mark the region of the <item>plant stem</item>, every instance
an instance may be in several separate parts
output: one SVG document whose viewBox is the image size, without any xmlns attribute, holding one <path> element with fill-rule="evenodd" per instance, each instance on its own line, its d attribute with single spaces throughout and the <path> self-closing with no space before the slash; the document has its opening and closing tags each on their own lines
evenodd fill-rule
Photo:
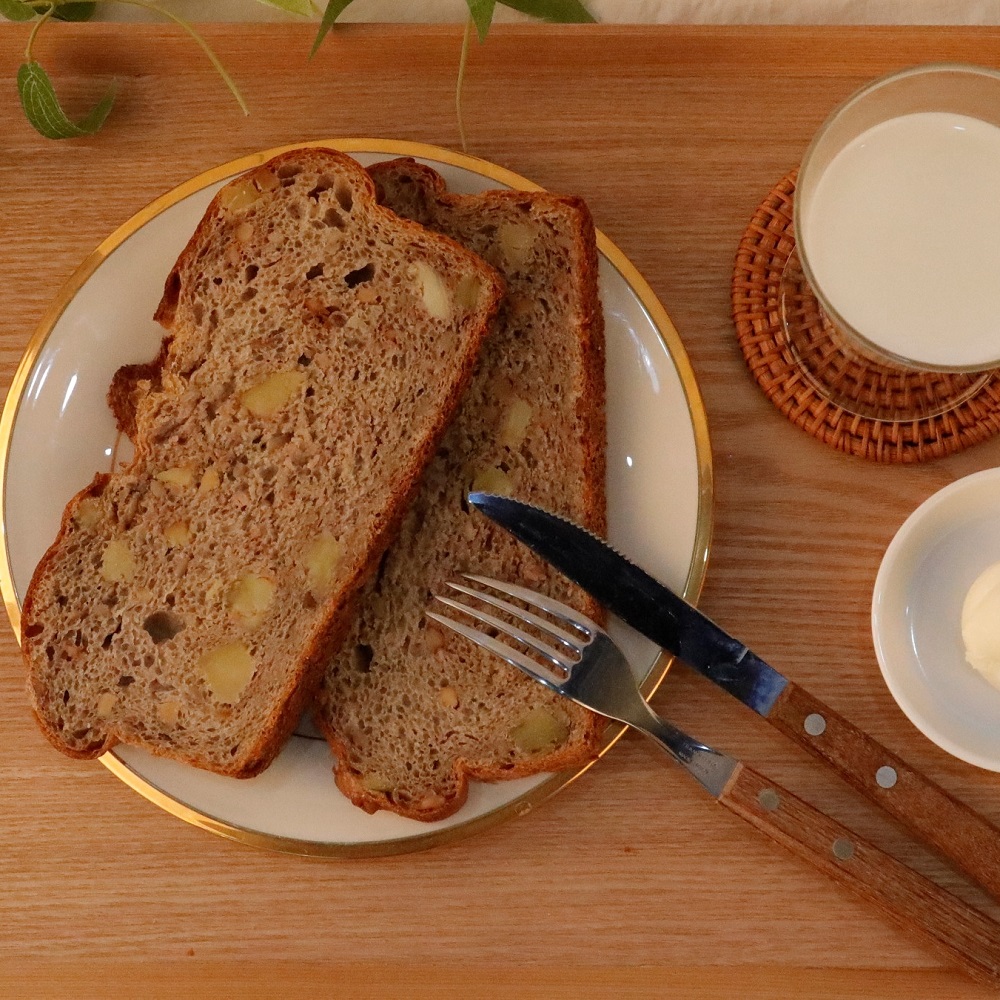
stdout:
<svg viewBox="0 0 1000 1000">
<path fill-rule="evenodd" d="M 32 49 L 37 34 L 42 24 L 51 17 L 55 8 L 55 3 L 49 3 L 47 10 L 43 12 L 37 21 L 33 24 L 26 47 L 25 54 L 25 62 L 32 62 Z"/>
<path fill-rule="evenodd" d="M 462 92 L 465 72 L 470 42 L 470 33 L 473 26 L 473 20 L 470 15 L 466 21 L 463 37 L 456 87 L 455 98 L 457 121 L 462 151 L 467 152 L 467 146 L 462 113 Z"/>
<path fill-rule="evenodd" d="M 179 16 L 155 3 L 144 0 L 110 0 L 116 3 L 134 6 L 151 11 L 173 21 L 185 30 L 204 52 L 236 100 L 244 115 L 250 115 L 249 109 L 238 87 L 207 42 L 191 24 Z M 30 61 L 31 47 L 40 25 L 51 16 L 56 7 L 72 0 L 48 0 L 48 9 L 33 26 L 26 52 L 26 60 Z"/>
<path fill-rule="evenodd" d="M 177 15 L 159 5 L 141 0 L 113 0 L 113 2 L 131 5 L 152 11 L 170 19 L 183 28 L 202 49 L 233 95 L 245 116 L 249 116 L 250 112 L 237 86 L 223 65 L 207 42 L 191 24 Z"/>
</svg>

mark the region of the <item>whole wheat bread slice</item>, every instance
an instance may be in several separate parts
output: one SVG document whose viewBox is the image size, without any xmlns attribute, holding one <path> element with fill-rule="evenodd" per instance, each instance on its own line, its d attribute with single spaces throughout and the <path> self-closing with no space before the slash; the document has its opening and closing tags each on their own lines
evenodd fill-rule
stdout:
<svg viewBox="0 0 1000 1000">
<path fill-rule="evenodd" d="M 168 331 L 157 362 L 116 380 L 117 414 L 129 413 L 136 457 L 125 469 L 97 477 L 66 508 L 59 534 L 33 575 L 22 613 L 23 647 L 35 713 L 46 736 L 70 756 L 94 757 L 121 741 L 219 772 L 244 777 L 259 773 L 281 748 L 350 622 L 353 599 L 390 541 L 468 381 L 503 287 L 499 277 L 476 256 L 377 205 L 372 181 L 354 160 L 329 149 L 285 153 L 226 186 L 215 198 L 169 277 L 156 317 Z"/>
<path fill-rule="evenodd" d="M 604 322 L 598 295 L 595 230 L 582 200 L 541 193 L 491 192 L 473 196 L 450 195 L 437 172 L 406 159 L 370 167 L 381 201 L 398 213 L 454 238 L 496 266 L 509 287 L 495 330 L 487 339 L 472 383 L 426 474 L 399 536 L 383 558 L 376 578 L 365 588 L 345 643 L 326 669 L 315 716 L 337 755 L 336 780 L 341 790 L 366 811 L 385 809 L 423 820 L 439 819 L 457 810 L 466 798 L 468 779 L 499 780 L 579 765 L 595 755 L 602 725 L 591 713 L 549 692 L 497 658 L 426 620 L 432 594 L 445 592 L 445 583 L 467 571 L 529 584 L 599 617 L 595 603 L 502 530 L 465 505 L 470 487 L 510 493 L 563 514 L 601 534 L 605 532 Z"/>
</svg>

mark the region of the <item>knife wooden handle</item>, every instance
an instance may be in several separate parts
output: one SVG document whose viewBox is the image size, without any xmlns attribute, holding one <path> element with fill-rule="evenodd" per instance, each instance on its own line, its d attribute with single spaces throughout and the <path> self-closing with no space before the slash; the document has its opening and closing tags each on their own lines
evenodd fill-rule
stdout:
<svg viewBox="0 0 1000 1000">
<path fill-rule="evenodd" d="M 921 840 L 935 849 L 996 898 L 1000 900 L 1000 830 L 981 815 L 965 805 L 870 736 L 797 685 L 790 681 L 767 716 L 769 722 L 803 748 L 826 762 L 856 789 L 892 816 Z"/>
<path fill-rule="evenodd" d="M 977 980 L 996 989 L 1000 984 L 1000 925 L 851 831 L 752 769 L 739 763 L 718 801 L 759 830 L 875 906 L 902 929 L 910 931 Z"/>
</svg>

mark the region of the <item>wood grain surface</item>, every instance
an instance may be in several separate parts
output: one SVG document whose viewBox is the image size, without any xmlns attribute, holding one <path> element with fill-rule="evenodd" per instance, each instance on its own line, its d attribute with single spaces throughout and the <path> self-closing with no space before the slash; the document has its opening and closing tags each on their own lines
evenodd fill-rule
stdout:
<svg viewBox="0 0 1000 1000">
<path fill-rule="evenodd" d="M 29 717 L 17 644 L 9 633 L 0 643 L 0 990 L 3 996 L 469 997 L 578 997 L 592 993 L 687 998 L 970 998 L 991 996 L 857 900 L 716 805 L 645 740 L 627 736 L 606 759 L 541 809 L 470 839 L 418 854 L 368 861 L 311 861 L 256 851 L 188 826 L 143 800 L 98 764 L 73 762 L 50 749 Z M 882 552 L 902 520 L 928 495 L 961 475 L 1000 464 L 1000 440 L 920 468 L 881 466 L 836 453 L 789 424 L 765 399 L 743 366 L 730 321 L 729 284 L 737 243 L 758 202 L 801 156 L 812 134 L 834 104 L 875 75 L 922 61 L 957 60 L 1000 65 L 1000 29 L 498 27 L 470 56 L 463 104 L 469 150 L 553 189 L 585 196 L 599 225 L 645 275 L 680 331 L 703 392 L 714 447 L 715 537 L 701 607 L 765 658 L 991 820 L 1000 822 L 1000 778 L 949 758 L 909 726 L 882 683 L 869 634 L 870 593 Z M 156 196 L 215 164 L 281 143 L 335 136 L 373 136 L 458 145 L 453 95 L 461 28 L 356 26 L 333 32 L 311 63 L 312 26 L 210 27 L 205 31 L 245 94 L 253 114 L 244 119 L 199 50 L 179 31 L 155 26 L 48 25 L 36 48 L 71 112 L 82 111 L 116 78 L 120 98 L 105 130 L 93 138 L 57 143 L 37 137 L 20 116 L 13 80 L 27 40 L 23 25 L 0 26 L 0 198 L 0 383 L 6 389 L 28 338 L 54 292 L 101 239 Z M 1000 911 L 800 749 L 680 667 L 656 696 L 676 722 L 718 744 L 993 916 Z"/>
</svg>

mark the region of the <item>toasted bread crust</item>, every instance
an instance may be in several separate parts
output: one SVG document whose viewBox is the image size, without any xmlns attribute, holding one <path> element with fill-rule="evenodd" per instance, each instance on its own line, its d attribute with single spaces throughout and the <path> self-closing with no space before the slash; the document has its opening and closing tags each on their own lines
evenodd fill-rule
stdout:
<svg viewBox="0 0 1000 1000">
<path fill-rule="evenodd" d="M 115 373 L 107 393 L 106 400 L 120 430 L 132 441 L 136 435 L 136 411 L 139 399 L 146 393 L 160 391 L 160 375 L 167 358 L 170 338 L 164 338 L 157 357 L 149 362 L 122 366 Z"/>
</svg>

